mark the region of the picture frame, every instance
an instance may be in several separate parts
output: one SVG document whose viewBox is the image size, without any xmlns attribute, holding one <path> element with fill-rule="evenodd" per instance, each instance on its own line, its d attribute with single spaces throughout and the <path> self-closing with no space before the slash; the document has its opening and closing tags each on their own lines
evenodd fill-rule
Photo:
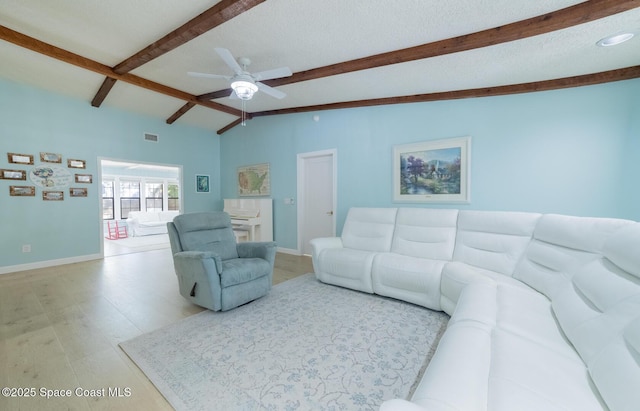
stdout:
<svg viewBox="0 0 640 411">
<path fill-rule="evenodd" d="M 199 193 L 208 193 L 210 190 L 210 176 L 208 175 L 196 175 L 196 192 Z"/>
<path fill-rule="evenodd" d="M 45 152 L 40 152 L 40 160 L 41 162 L 54 163 L 58 163 L 58 164 L 62 163 L 62 156 L 61 154 Z"/>
<path fill-rule="evenodd" d="M 72 168 L 85 169 L 86 167 L 86 161 L 84 160 L 72 159 L 68 159 L 67 162 L 67 166 L 68 168 Z"/>
<path fill-rule="evenodd" d="M 35 196 L 35 186 L 10 186 L 10 196 L 31 196 L 31 197 Z"/>
<path fill-rule="evenodd" d="M 8 153 L 7 154 L 9 163 L 14 164 L 33 165 L 34 163 L 34 156 L 30 154 Z"/>
<path fill-rule="evenodd" d="M 270 163 L 262 163 L 258 164 L 238 167 L 237 171 L 238 193 L 239 196 L 268 196 L 271 194 L 270 185 Z"/>
<path fill-rule="evenodd" d="M 88 196 L 88 192 L 87 188 L 82 188 L 72 187 L 70 188 L 69 189 L 69 193 L 70 197 L 86 197 Z"/>
<path fill-rule="evenodd" d="M 46 201 L 63 201 L 64 199 L 64 191 L 43 191 L 42 194 L 42 199 Z"/>
<path fill-rule="evenodd" d="M 26 180 L 27 174 L 25 170 L 2 169 L 1 169 L 0 170 L 0 179 L 13 180 Z"/>
<path fill-rule="evenodd" d="M 91 184 L 92 182 L 92 174 L 75 174 L 75 182 L 78 183 L 82 183 Z"/>
<path fill-rule="evenodd" d="M 470 203 L 470 179 L 471 137 L 462 137 L 429 141 L 393 146 L 393 202 L 445 203 Z"/>
</svg>

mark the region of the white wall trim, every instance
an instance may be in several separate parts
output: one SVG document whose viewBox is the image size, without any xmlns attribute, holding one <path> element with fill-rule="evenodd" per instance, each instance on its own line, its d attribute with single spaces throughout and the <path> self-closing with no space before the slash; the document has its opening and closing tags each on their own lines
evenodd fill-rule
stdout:
<svg viewBox="0 0 640 411">
<path fill-rule="evenodd" d="M 298 256 L 302 255 L 300 254 L 302 253 L 298 250 L 289 248 L 277 247 L 277 251 L 282 253 L 287 254 Z"/>
<path fill-rule="evenodd" d="M 0 275 L 5 274 L 22 271 L 46 268 L 63 265 L 101 259 L 104 257 L 100 254 L 92 254 L 90 255 L 78 256 L 60 259 L 43 261 L 32 263 L 0 267 Z"/>
</svg>

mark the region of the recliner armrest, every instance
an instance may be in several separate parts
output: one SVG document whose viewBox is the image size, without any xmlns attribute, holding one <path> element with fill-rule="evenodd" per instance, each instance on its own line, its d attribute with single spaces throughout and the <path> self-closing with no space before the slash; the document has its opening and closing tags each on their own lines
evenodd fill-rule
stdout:
<svg viewBox="0 0 640 411">
<path fill-rule="evenodd" d="M 276 242 L 243 242 L 237 244 L 237 250 L 239 258 L 261 258 L 273 263 L 275 260 L 276 246 Z"/>
<path fill-rule="evenodd" d="M 217 273 L 220 274 L 222 273 L 222 260 L 220 256 L 212 252 L 208 251 L 182 251 L 174 254 L 174 260 L 182 260 L 193 259 L 200 260 L 209 259 L 213 259 L 215 263 Z"/>
</svg>

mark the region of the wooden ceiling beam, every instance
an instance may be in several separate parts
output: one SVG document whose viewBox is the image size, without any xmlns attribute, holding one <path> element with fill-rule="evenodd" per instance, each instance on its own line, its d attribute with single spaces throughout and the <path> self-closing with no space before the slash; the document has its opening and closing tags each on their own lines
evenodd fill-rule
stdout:
<svg viewBox="0 0 640 411">
<path fill-rule="evenodd" d="M 92 107 L 99 107 L 102 103 L 115 84 L 117 80 L 110 77 L 106 77 L 100 88 L 95 96 L 91 102 Z"/>
<path fill-rule="evenodd" d="M 143 49 L 137 53 L 113 67 L 113 71 L 118 74 L 124 74 L 180 46 L 265 1 L 266 0 L 222 0 L 217 4 Z M 92 106 L 99 107 L 102 103 L 115 83 L 114 79 L 109 83 L 107 78 L 92 101 Z"/>
<path fill-rule="evenodd" d="M 592 85 L 625 80 L 640 78 L 640 65 L 626 68 L 596 73 L 549 80 L 501 86 L 413 95 L 333 103 L 250 113 L 251 118 L 266 116 L 339 109 L 365 107 L 384 105 L 400 104 L 449 100 L 471 98 L 509 95 L 552 90 Z"/>
<path fill-rule="evenodd" d="M 186 23 L 122 62 L 114 67 L 114 71 L 119 74 L 128 72 L 184 44 L 252 8 L 264 2 L 266 0 L 222 0 L 217 4 Z"/>
<path fill-rule="evenodd" d="M 482 48 L 557 31 L 603 18 L 636 8 L 640 7 L 640 0 L 591 0 L 535 17 L 505 25 L 469 34 L 403 49 L 384 53 L 295 73 L 289 77 L 264 81 L 268 85 L 273 87 L 347 73 L 434 57 Z"/>
<path fill-rule="evenodd" d="M 289 77 L 263 81 L 267 85 L 274 87 L 331 76 L 434 57 L 491 46 L 556 31 L 603 18 L 640 7 L 640 0 L 591 0 L 535 17 L 509 24 L 473 33 L 443 40 L 348 61 L 295 73 Z M 203 94 L 197 97 L 202 100 L 210 100 L 226 96 L 230 93 L 230 89 L 225 89 Z"/>
<path fill-rule="evenodd" d="M 128 73 L 122 74 L 115 73 L 111 67 L 36 39 L 0 25 L 0 39 L 4 40 L 19 46 L 73 65 L 105 76 L 113 79 L 118 80 L 175 98 L 203 106 L 240 117 L 242 113 L 241 111 L 212 101 L 200 100 L 194 95 Z"/>
</svg>

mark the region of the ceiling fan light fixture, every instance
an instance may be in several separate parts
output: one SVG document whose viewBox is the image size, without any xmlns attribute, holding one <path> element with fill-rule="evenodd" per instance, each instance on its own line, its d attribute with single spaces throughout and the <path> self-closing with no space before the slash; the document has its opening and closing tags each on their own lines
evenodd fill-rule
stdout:
<svg viewBox="0 0 640 411">
<path fill-rule="evenodd" d="M 251 82 L 244 80 L 239 80 L 231 83 L 231 87 L 239 98 L 242 100 L 250 100 L 253 96 L 258 90 L 257 85 Z"/>
<path fill-rule="evenodd" d="M 605 47 L 614 46 L 620 44 L 629 40 L 634 37 L 634 33 L 630 32 L 623 32 L 619 33 L 600 39 L 596 44 L 601 47 Z"/>
</svg>

